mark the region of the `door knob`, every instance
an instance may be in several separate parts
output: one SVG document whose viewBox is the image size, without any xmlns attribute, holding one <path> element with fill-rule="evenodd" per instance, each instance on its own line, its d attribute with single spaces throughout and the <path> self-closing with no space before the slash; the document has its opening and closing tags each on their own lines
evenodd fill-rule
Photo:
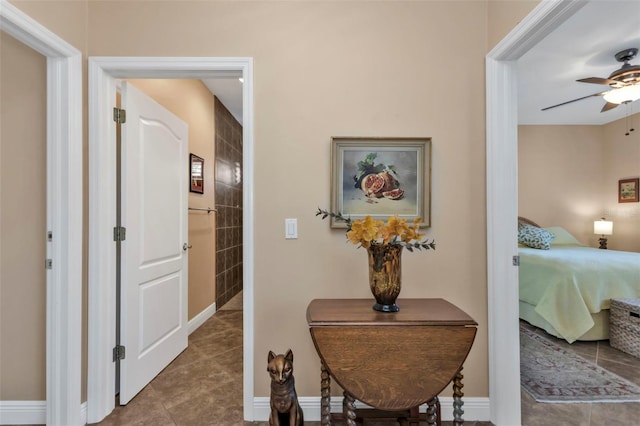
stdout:
<svg viewBox="0 0 640 426">
<path fill-rule="evenodd" d="M 192 248 L 192 245 L 187 245 L 189 244 L 185 243 L 183 245 L 183 251 L 187 251 L 185 250 Z"/>
</svg>

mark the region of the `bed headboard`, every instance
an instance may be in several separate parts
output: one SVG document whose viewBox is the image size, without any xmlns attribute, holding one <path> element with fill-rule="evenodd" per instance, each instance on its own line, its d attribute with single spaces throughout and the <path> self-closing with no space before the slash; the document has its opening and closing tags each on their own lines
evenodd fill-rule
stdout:
<svg viewBox="0 0 640 426">
<path fill-rule="evenodd" d="M 527 224 L 540 228 L 541 226 L 534 222 L 524 217 L 518 216 L 518 223 L 521 224 L 519 223 Z"/>
</svg>

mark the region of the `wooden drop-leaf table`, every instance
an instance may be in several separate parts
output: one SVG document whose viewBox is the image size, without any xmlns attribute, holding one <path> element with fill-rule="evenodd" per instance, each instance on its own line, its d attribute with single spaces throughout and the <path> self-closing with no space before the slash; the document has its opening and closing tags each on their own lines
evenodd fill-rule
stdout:
<svg viewBox="0 0 640 426">
<path fill-rule="evenodd" d="M 321 425 L 330 425 L 332 420 L 330 404 L 330 379 L 334 379 L 344 391 L 343 410 L 342 417 L 349 426 L 356 425 L 356 418 L 364 416 L 355 407 L 355 401 L 360 401 L 374 408 L 377 413 L 409 413 L 397 415 L 405 422 L 415 424 L 420 420 L 426 420 L 429 425 L 440 423 L 438 395 L 453 381 L 453 408 L 454 424 L 462 426 L 462 367 L 475 338 L 477 323 L 463 311 L 446 300 L 438 298 L 422 299 L 398 299 L 400 311 L 395 313 L 385 313 L 372 310 L 372 299 L 314 299 L 307 308 L 307 319 L 314 344 L 321 361 Z M 421 417 L 417 407 L 427 403 L 427 413 Z"/>
</svg>

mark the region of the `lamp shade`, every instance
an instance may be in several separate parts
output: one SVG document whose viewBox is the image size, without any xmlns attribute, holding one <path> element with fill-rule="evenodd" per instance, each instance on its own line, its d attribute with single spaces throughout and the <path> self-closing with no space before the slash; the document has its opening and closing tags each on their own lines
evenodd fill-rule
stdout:
<svg viewBox="0 0 640 426">
<path fill-rule="evenodd" d="M 606 101 L 612 103 L 617 104 L 621 104 L 625 102 L 632 102 L 640 98 L 640 84 L 635 84 L 617 88 L 607 91 L 603 96 Z"/>
<path fill-rule="evenodd" d="M 613 223 L 612 221 L 608 221 L 603 218 L 603 219 L 596 221 L 594 221 L 594 234 L 603 235 L 612 235 L 613 227 Z"/>
</svg>

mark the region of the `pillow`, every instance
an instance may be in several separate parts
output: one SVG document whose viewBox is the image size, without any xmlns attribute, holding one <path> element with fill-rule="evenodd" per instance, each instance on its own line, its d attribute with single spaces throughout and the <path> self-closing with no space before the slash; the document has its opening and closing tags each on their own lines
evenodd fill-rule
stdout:
<svg viewBox="0 0 640 426">
<path fill-rule="evenodd" d="M 549 250 L 551 243 L 555 236 L 550 232 L 542 228 L 535 227 L 527 224 L 519 224 L 518 238 L 518 242 L 528 247 L 539 249 Z"/>
<path fill-rule="evenodd" d="M 570 245 L 583 246 L 575 237 L 562 227 L 558 226 L 543 228 L 555 235 L 555 237 L 550 245 L 554 246 L 565 245 Z"/>
</svg>

